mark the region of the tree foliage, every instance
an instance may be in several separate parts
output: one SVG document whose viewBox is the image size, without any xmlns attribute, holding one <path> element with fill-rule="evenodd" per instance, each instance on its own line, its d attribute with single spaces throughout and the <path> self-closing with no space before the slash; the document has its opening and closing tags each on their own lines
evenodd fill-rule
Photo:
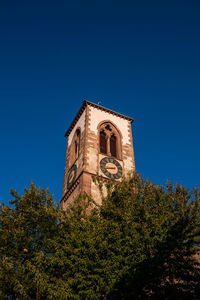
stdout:
<svg viewBox="0 0 200 300">
<path fill-rule="evenodd" d="M 100 206 L 86 195 L 78 198 L 65 212 L 61 212 L 54 202 L 49 192 L 37 187 L 32 183 L 22 196 L 12 190 L 13 199 L 10 203 L 15 207 L 1 206 L 0 221 L 0 297 L 5 300 L 10 294 L 15 299 L 189 299 L 199 299 L 200 289 L 199 283 L 200 279 L 199 264 L 195 256 L 198 252 L 199 247 L 200 219 L 200 202 L 198 190 L 189 191 L 182 185 L 173 186 L 170 182 L 165 186 L 157 186 L 137 175 L 135 175 L 116 185 L 107 184 L 107 196 L 102 198 L 102 205 Z M 99 181 L 99 188 L 102 189 L 102 183 Z"/>
<path fill-rule="evenodd" d="M 57 235 L 57 228 L 59 212 L 58 207 L 55 207 L 51 194 L 47 191 L 41 188 L 37 189 L 32 182 L 29 189 L 25 189 L 24 193 L 21 197 L 16 191 L 11 190 L 11 194 L 14 198 L 10 202 L 15 208 L 4 205 L 1 206 L 0 221 L 0 293 L 1 298 L 11 295 L 16 299 L 39 299 L 39 295 L 43 294 L 46 289 L 46 286 L 49 280 L 46 268 L 46 259 L 52 256 L 55 251 L 53 243 Z"/>
</svg>

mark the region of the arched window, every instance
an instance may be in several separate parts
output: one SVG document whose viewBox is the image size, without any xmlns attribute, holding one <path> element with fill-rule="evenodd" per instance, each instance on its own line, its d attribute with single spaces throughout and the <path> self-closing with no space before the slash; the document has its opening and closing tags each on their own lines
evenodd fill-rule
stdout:
<svg viewBox="0 0 200 300">
<path fill-rule="evenodd" d="M 77 159 L 78 155 L 78 151 L 79 153 L 78 148 L 78 144 L 76 140 L 74 146 L 75 144 L 75 156 Z"/>
<path fill-rule="evenodd" d="M 69 166 L 70 167 L 74 164 L 75 160 L 79 157 L 80 151 L 80 129 L 77 129 L 72 140 L 72 142 L 70 147 L 70 151 Z"/>
<path fill-rule="evenodd" d="M 118 131 L 112 123 L 108 122 L 102 123 L 99 129 L 99 137 L 100 153 L 105 154 L 112 157 L 121 158 L 121 140 L 120 135 Z"/>
<path fill-rule="evenodd" d="M 79 157 L 80 143 L 80 129 L 77 129 L 75 135 L 75 139 L 74 143 L 75 149 L 75 159 Z"/>
</svg>

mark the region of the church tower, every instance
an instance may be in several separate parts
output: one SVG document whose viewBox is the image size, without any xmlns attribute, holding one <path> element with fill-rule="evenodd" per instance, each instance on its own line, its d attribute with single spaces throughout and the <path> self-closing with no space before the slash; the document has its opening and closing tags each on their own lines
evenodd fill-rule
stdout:
<svg viewBox="0 0 200 300">
<path fill-rule="evenodd" d="M 103 179 L 106 180 L 120 181 L 122 177 L 135 170 L 135 166 L 132 137 L 131 124 L 133 119 L 88 101 L 84 101 L 80 109 L 71 124 L 65 135 L 68 139 L 67 144 L 66 159 L 61 206 L 63 209 L 79 195 L 85 192 L 89 195 L 93 197 L 94 200 L 100 202 L 100 194 L 98 188 L 93 181 L 93 178 L 98 175 Z"/>
</svg>

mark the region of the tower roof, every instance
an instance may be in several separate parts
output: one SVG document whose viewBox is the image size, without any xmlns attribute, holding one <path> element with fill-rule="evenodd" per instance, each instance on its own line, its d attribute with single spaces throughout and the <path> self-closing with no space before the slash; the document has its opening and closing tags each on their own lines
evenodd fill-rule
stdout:
<svg viewBox="0 0 200 300">
<path fill-rule="evenodd" d="M 68 137 L 83 112 L 85 110 L 86 106 L 92 106 L 103 111 L 105 111 L 117 116 L 128 120 L 132 123 L 134 119 L 119 113 L 112 110 L 104 107 L 98 104 L 96 104 L 87 100 L 84 100 L 81 107 L 80 108 L 77 114 L 73 120 L 70 126 L 66 132 L 65 135 L 65 137 Z"/>
</svg>

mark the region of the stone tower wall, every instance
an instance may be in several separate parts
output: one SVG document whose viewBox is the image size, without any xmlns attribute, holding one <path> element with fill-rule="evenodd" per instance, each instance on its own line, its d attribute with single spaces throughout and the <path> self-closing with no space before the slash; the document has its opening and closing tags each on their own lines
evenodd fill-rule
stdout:
<svg viewBox="0 0 200 300">
<path fill-rule="evenodd" d="M 75 126 L 71 132 L 68 137 L 67 147 L 66 156 L 65 171 L 64 176 L 63 187 L 63 191 L 62 196 L 64 196 L 67 191 L 67 175 L 69 170 L 71 166 L 69 164 L 69 159 L 71 148 L 71 144 L 75 133 L 78 128 L 79 128 L 81 132 L 80 143 L 80 150 L 78 159 L 76 160 L 77 170 L 77 178 L 83 169 L 84 156 L 84 152 L 85 134 L 85 127 L 86 115 L 86 111 L 85 109 L 77 122 Z"/>
<path fill-rule="evenodd" d="M 87 161 L 85 170 L 90 173 L 95 174 L 99 174 L 99 146 L 98 129 L 98 125 L 103 121 L 111 121 L 119 130 L 121 134 L 122 138 L 122 158 L 123 170 L 125 170 L 124 175 L 135 170 L 135 165 L 133 148 L 133 144 L 131 130 L 131 122 L 128 120 L 115 115 L 110 113 L 96 108 L 88 105 L 88 125 L 87 132 L 88 130 L 87 136 L 88 134 L 87 142 L 86 161 Z"/>
<path fill-rule="evenodd" d="M 123 171 L 123 176 L 125 176 L 129 173 L 132 173 L 135 169 L 131 124 L 132 119 L 86 101 L 75 118 L 66 134 L 67 134 L 68 138 L 65 170 L 63 186 L 63 199 L 60 203 L 64 210 L 67 206 L 67 205 L 73 202 L 75 198 L 84 192 L 92 196 L 95 201 L 100 204 L 101 202 L 101 197 L 98 186 L 92 180 L 98 175 L 108 181 L 110 181 L 101 170 L 100 167 L 100 160 L 106 156 L 99 151 L 99 127 L 102 122 L 111 122 L 119 134 L 121 141 L 119 158 L 115 158 L 121 166 Z M 73 163 L 70 158 L 71 147 L 75 145 L 73 139 L 77 129 L 81 130 L 80 147 L 79 156 Z M 77 167 L 77 171 L 76 180 L 70 190 L 67 190 L 67 179 L 71 166 L 75 164 Z M 104 187 L 104 196 L 106 191 Z"/>
</svg>

